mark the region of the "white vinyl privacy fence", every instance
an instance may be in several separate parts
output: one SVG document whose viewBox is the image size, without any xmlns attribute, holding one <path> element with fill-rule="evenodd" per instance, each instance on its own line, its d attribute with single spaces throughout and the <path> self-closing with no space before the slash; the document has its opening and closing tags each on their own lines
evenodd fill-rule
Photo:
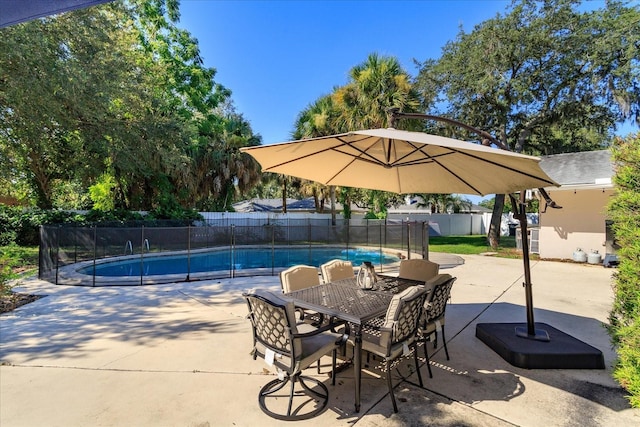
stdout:
<svg viewBox="0 0 640 427">
<path fill-rule="evenodd" d="M 429 224 L 429 236 L 466 235 L 486 235 L 492 217 L 490 213 L 478 214 L 401 214 L 391 213 L 385 222 L 389 224 L 400 224 L 410 222 L 421 223 L 425 222 Z M 253 225 L 257 223 L 284 225 L 306 220 L 317 226 L 324 224 L 328 226 L 332 225 L 331 214 L 307 213 L 267 213 L 263 212 L 247 213 L 223 212 L 201 212 L 206 222 L 222 225 Z M 360 216 L 356 216 L 350 220 L 352 225 L 360 225 L 377 223 L 382 220 L 367 220 Z M 338 214 L 337 221 L 343 221 L 342 216 Z"/>
</svg>

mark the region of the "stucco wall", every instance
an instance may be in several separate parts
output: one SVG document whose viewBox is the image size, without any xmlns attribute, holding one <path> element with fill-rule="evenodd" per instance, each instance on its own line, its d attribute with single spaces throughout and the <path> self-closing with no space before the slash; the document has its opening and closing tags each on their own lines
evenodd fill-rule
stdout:
<svg viewBox="0 0 640 427">
<path fill-rule="evenodd" d="M 597 250 L 604 258 L 605 252 L 605 229 L 606 207 L 613 193 L 612 189 L 601 189 L 549 191 L 551 198 L 564 209 L 549 209 L 540 215 L 540 258 L 571 259 L 575 250 L 579 248 L 588 253 L 592 250 Z"/>
</svg>

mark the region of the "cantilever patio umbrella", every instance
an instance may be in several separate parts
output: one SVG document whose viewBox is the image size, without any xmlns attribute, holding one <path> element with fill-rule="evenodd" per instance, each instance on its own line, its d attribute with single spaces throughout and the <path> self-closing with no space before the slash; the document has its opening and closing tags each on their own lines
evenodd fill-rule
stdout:
<svg viewBox="0 0 640 427">
<path fill-rule="evenodd" d="M 425 133 L 405 131 L 389 128 L 356 131 L 335 135 L 271 145 L 243 148 L 242 151 L 252 155 L 262 166 L 262 171 L 285 174 L 330 185 L 354 187 L 388 191 L 401 194 L 424 193 L 453 193 L 483 195 L 490 194 L 505 194 L 531 188 L 539 188 L 557 184 L 541 169 L 537 158 Z"/>
<path fill-rule="evenodd" d="M 405 131 L 389 128 L 356 131 L 330 136 L 240 149 L 255 158 L 262 166 L 263 172 L 280 173 L 331 185 L 376 189 L 404 194 L 415 193 L 508 194 L 525 190 L 559 185 L 540 168 L 538 158 L 420 132 Z M 486 323 L 476 325 L 476 336 L 513 365 L 528 368 L 604 368 L 603 356 L 600 351 L 543 323 L 544 329 L 536 329 L 533 316 L 532 288 L 528 252 L 523 250 L 526 297 L 527 321 L 526 326 L 520 323 Z M 526 216 L 521 216 L 523 248 L 526 243 Z"/>
</svg>

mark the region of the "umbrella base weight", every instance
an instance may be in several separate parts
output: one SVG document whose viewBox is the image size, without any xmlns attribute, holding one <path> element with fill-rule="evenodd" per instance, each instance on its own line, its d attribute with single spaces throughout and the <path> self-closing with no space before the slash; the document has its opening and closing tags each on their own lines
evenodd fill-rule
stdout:
<svg viewBox="0 0 640 427">
<path fill-rule="evenodd" d="M 528 339 L 532 339 L 546 342 L 550 341 L 549 335 L 546 330 L 540 329 L 534 329 L 534 334 L 528 334 L 528 327 L 515 327 L 515 333 L 517 337 Z"/>
<path fill-rule="evenodd" d="M 523 330 L 527 338 L 531 338 L 527 333 L 527 323 L 479 323 L 476 327 L 476 337 L 497 353 L 506 361 L 514 366 L 527 369 L 605 369 L 604 358 L 602 352 L 594 347 L 544 323 L 535 323 L 536 335 L 538 329 L 548 332 L 549 341 L 519 337 L 515 332 L 516 328 Z"/>
</svg>

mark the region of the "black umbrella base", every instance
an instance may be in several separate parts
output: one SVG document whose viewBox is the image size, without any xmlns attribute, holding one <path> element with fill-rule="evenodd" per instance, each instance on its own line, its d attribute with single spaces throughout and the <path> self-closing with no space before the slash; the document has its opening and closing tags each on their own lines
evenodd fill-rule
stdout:
<svg viewBox="0 0 640 427">
<path fill-rule="evenodd" d="M 529 369 L 605 369 L 604 358 L 601 351 L 567 334 L 544 323 L 535 323 L 536 336 L 522 337 L 522 332 L 527 330 L 527 323 L 479 323 L 476 327 L 476 336 L 505 360 L 514 366 Z M 544 330 L 548 334 L 549 340 L 542 340 L 539 336 Z"/>
</svg>

